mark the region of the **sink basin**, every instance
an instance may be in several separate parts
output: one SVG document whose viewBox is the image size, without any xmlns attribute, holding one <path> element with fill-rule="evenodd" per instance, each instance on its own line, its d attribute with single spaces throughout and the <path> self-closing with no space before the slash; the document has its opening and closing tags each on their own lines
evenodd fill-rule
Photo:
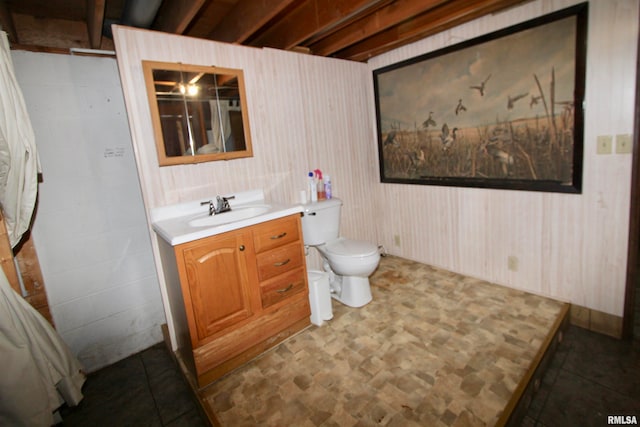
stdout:
<svg viewBox="0 0 640 427">
<path fill-rule="evenodd" d="M 251 205 L 253 206 L 235 207 L 230 211 L 209 216 L 208 214 L 201 215 L 187 222 L 190 227 L 207 227 L 220 225 L 238 221 L 254 217 L 262 214 L 268 211 L 272 207 L 268 205 Z"/>
</svg>

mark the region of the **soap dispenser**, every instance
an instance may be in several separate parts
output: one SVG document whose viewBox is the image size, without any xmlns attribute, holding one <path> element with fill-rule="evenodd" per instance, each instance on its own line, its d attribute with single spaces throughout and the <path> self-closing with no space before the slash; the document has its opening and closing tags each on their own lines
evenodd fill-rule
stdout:
<svg viewBox="0 0 640 427">
<path fill-rule="evenodd" d="M 321 170 L 317 169 L 314 172 L 316 177 L 317 183 L 317 191 L 318 197 L 317 195 L 318 200 L 325 200 L 326 196 L 324 184 L 323 177 Z"/>
<path fill-rule="evenodd" d="M 332 197 L 332 190 L 331 179 L 329 175 L 325 175 L 324 178 L 324 187 L 325 195 L 326 199 L 331 199 Z"/>
</svg>

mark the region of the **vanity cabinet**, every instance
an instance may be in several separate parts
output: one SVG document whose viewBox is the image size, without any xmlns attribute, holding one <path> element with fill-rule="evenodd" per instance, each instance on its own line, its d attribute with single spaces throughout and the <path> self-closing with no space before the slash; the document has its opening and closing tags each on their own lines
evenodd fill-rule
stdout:
<svg viewBox="0 0 640 427">
<path fill-rule="evenodd" d="M 190 302 L 190 308 L 187 312 L 192 315 L 194 327 L 192 340 L 196 345 L 216 333 L 226 329 L 252 316 L 255 312 L 255 306 L 251 300 L 251 282 L 246 264 L 251 261 L 244 243 L 251 239 L 251 232 L 246 232 L 226 233 L 216 238 L 203 239 L 185 244 L 179 247 L 180 254 L 179 261 L 185 283 L 183 291 L 186 300 Z"/>
<path fill-rule="evenodd" d="M 170 250 L 167 243 L 159 239 L 162 258 L 175 329 L 178 336 L 179 353 L 196 378 L 199 388 L 204 386 L 310 324 L 310 311 L 304 252 L 299 213 L 255 225 L 177 245 Z M 175 265 L 173 277 L 166 263 Z"/>
</svg>

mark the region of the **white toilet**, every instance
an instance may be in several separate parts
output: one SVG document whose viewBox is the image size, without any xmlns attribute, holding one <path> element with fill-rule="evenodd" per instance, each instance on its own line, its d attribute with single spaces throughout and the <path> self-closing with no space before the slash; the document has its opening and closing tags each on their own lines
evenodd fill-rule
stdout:
<svg viewBox="0 0 640 427">
<path fill-rule="evenodd" d="M 379 250 L 375 244 L 367 242 L 351 240 L 339 236 L 340 213 L 342 204 L 341 199 L 334 198 L 305 205 L 302 220 L 303 240 L 305 245 L 315 247 L 324 259 L 324 270 L 330 273 L 331 297 L 344 304 L 353 307 L 362 307 L 372 300 L 369 277 L 377 268 L 380 258 Z"/>
</svg>

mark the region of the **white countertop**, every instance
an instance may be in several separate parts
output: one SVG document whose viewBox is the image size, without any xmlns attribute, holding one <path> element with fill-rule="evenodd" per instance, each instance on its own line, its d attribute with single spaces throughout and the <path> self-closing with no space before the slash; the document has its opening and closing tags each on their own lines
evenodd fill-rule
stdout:
<svg viewBox="0 0 640 427">
<path fill-rule="evenodd" d="M 189 225 L 189 221 L 206 216 L 208 212 L 208 205 L 201 206 L 201 202 L 211 199 L 215 202 L 216 196 L 211 197 L 200 200 L 151 209 L 150 214 L 153 230 L 164 240 L 173 246 L 264 222 L 297 213 L 303 212 L 303 205 L 289 205 L 264 201 L 263 190 L 252 190 L 223 196 L 227 197 L 234 196 L 229 202 L 232 210 L 254 205 L 269 205 L 269 209 L 259 215 L 223 224 L 196 227 Z M 226 213 L 220 213 L 221 218 Z"/>
</svg>

